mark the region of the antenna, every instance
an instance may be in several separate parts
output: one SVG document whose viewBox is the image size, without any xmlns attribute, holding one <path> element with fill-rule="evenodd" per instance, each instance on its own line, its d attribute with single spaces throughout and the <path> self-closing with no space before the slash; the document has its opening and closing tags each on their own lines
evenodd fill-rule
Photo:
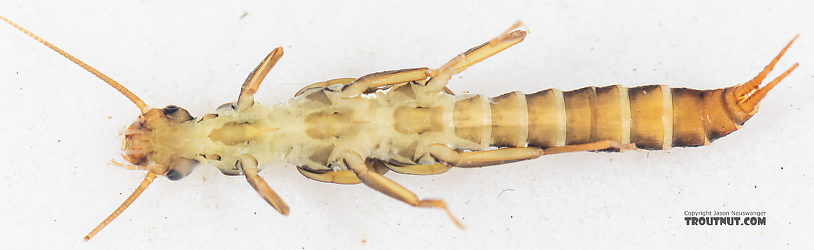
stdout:
<svg viewBox="0 0 814 250">
<path fill-rule="evenodd" d="M 136 189 L 121 205 L 90 232 L 83 238 L 86 242 L 87 241 L 107 225 L 114 219 L 124 211 L 131 204 L 151 183 L 156 177 L 156 174 L 149 170 L 144 179 Z"/>
<path fill-rule="evenodd" d="M 100 72 L 94 68 L 52 44 L 4 17 L 0 16 L 2 20 L 34 39 L 68 59 L 79 66 L 105 82 L 125 96 L 139 108 L 142 114 L 146 113 L 149 109 L 145 103 L 138 97 L 122 85 L 106 75 Z M 153 169 L 149 169 L 144 179 L 132 194 L 113 212 L 95 228 L 83 238 L 86 241 L 92 237 L 119 215 L 146 189 L 157 176 Z"/>
<path fill-rule="evenodd" d="M 148 111 L 147 105 L 138 97 L 122 85 L 106 75 L 100 72 L 94 68 L 52 44 L 4 17 L 0 16 L 1 19 L 30 37 L 36 40 L 58 53 L 84 69 L 105 82 L 129 99 L 138 107 L 143 114 Z"/>
</svg>

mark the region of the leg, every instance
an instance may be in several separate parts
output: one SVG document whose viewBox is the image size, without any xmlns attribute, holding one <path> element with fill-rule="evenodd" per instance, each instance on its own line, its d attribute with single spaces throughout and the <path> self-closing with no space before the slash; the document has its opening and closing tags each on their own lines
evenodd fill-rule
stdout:
<svg viewBox="0 0 814 250">
<path fill-rule="evenodd" d="M 357 153 L 351 152 L 347 152 L 344 156 L 344 161 L 348 168 L 355 173 L 360 180 L 367 186 L 384 194 L 413 206 L 420 207 L 431 207 L 440 208 L 444 210 L 450 218 L 458 227 L 463 228 L 462 224 L 453 216 L 443 201 L 439 200 L 420 200 L 415 194 L 404 187 L 381 175 L 371 170 Z"/>
<path fill-rule="evenodd" d="M 635 149 L 635 144 L 621 144 L 617 142 L 609 140 L 604 141 L 575 145 L 549 147 L 544 150 L 539 148 L 530 147 L 508 148 L 484 151 L 460 152 L 441 144 L 434 144 L 430 146 L 430 155 L 440 161 L 448 163 L 456 167 L 480 167 L 507 163 L 537 158 L 543 155 L 547 155 L 570 152 L 587 151 L 595 151 L 608 149 L 631 150 Z"/>
<path fill-rule="evenodd" d="M 438 69 L 430 71 L 431 80 L 427 83 L 428 89 L 428 93 L 432 93 L 437 92 L 443 89 L 452 75 L 459 73 L 471 66 L 513 45 L 522 41 L 525 37 L 527 33 L 522 27 L 522 23 L 518 21 L 503 33 L 497 37 L 485 43 L 470 49 L 452 59 Z"/>
<path fill-rule="evenodd" d="M 332 170 L 309 170 L 301 167 L 297 167 L 297 170 L 306 177 L 310 179 L 322 182 L 341 184 L 357 184 L 362 182 L 351 170 L 340 170 L 336 171 Z M 381 161 L 369 158 L 367 161 L 368 166 L 372 166 L 375 171 L 379 174 L 384 174 L 389 170 Z"/>
<path fill-rule="evenodd" d="M 427 78 L 427 68 L 414 68 L 412 69 L 406 69 L 386 71 L 369 74 L 361 77 L 346 85 L 342 92 L 342 97 L 347 99 L 356 97 L 362 94 L 369 89 L 389 85 L 406 82 L 424 80 Z"/>
<path fill-rule="evenodd" d="M 336 84 L 343 84 L 343 85 L 351 82 L 355 80 L 355 78 L 339 78 L 330 80 L 327 81 L 314 83 L 306 86 L 302 88 L 298 91 L 296 92 L 295 97 L 300 95 L 306 91 L 307 90 L 313 88 L 322 88 Z"/>
<path fill-rule="evenodd" d="M 254 104 L 253 97 L 265 77 L 270 70 L 283 55 L 283 51 L 282 47 L 277 47 L 271 52 L 267 56 L 249 75 L 242 86 L 240 94 L 236 105 L 239 110 L 244 110 Z"/>
<path fill-rule="evenodd" d="M 427 73 L 427 68 L 421 68 L 387 71 L 374 73 L 361 77 L 347 85 L 342 93 L 342 98 L 353 98 L 360 95 L 369 89 L 389 85 L 406 82 L 424 80 L 428 75 L 433 78 L 426 84 L 429 86 L 428 93 L 433 93 L 443 90 L 448 93 L 453 94 L 445 85 L 452 75 L 460 72 L 472 65 L 513 45 L 523 40 L 526 34 L 525 30 L 515 30 L 523 24 L 518 21 L 504 33 L 488 42 L 473 48 L 457 56 L 437 70 L 433 70 Z"/>
<path fill-rule="evenodd" d="M 445 162 L 454 166 L 466 168 L 471 167 L 479 167 L 502 164 L 524 160 L 533 159 L 543 155 L 543 149 L 532 147 L 508 148 L 484 151 L 462 152 L 458 152 L 447 146 L 440 144 L 434 144 L 430 146 L 430 155 L 442 162 Z"/>
<path fill-rule="evenodd" d="M 460 72 L 474 64 L 487 58 L 525 39 L 526 31 L 522 30 L 517 30 L 523 23 L 517 22 L 501 35 L 485 43 L 470 49 L 452 59 L 441 67 L 441 68 L 427 72 L 427 68 L 420 68 L 386 71 L 369 74 L 357 79 L 346 86 L 342 93 L 342 98 L 353 98 L 361 94 L 370 89 L 383 86 L 406 82 L 424 80 L 428 75 L 433 78 L 426 84 L 430 87 L 428 92 L 433 92 L 444 91 L 452 95 L 452 91 L 445 87 L 451 76 Z"/>
<path fill-rule="evenodd" d="M 273 191 L 269 186 L 258 174 L 257 162 L 254 157 L 247 155 L 243 155 L 238 161 L 236 165 L 237 168 L 242 170 L 248 182 L 258 193 L 266 201 L 281 214 L 286 215 L 289 213 L 289 208 L 276 192 Z"/>
<path fill-rule="evenodd" d="M 436 164 L 426 165 L 396 165 L 388 163 L 384 163 L 387 167 L 389 169 L 395 172 L 403 174 L 422 175 L 431 175 L 444 173 L 451 169 L 451 166 L 447 164 L 439 162 L 434 163 Z"/>
<path fill-rule="evenodd" d="M 342 170 L 338 171 L 330 170 L 323 170 L 317 171 L 304 169 L 300 167 L 296 167 L 298 171 L 307 178 L 321 182 L 341 184 L 357 184 L 361 182 L 352 171 L 348 170 Z"/>
<path fill-rule="evenodd" d="M 596 142 L 583 144 L 562 146 L 556 146 L 545 148 L 544 155 L 548 155 L 562 153 L 584 151 L 595 151 L 611 149 L 624 150 L 636 150 L 635 144 L 621 144 L 615 141 L 609 140 L 604 140 Z"/>
</svg>

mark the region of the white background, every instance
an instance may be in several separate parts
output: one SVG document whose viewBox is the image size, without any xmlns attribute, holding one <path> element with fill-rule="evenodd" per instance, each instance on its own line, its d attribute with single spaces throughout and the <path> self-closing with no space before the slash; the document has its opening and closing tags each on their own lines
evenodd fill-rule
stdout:
<svg viewBox="0 0 814 250">
<path fill-rule="evenodd" d="M 120 160 L 118 132 L 135 119 L 139 110 L 109 86 L 6 24 L 0 25 L 0 152 L 0 248 L 76 249 L 235 248 L 323 249 L 510 248 L 655 248 L 811 248 L 814 233 L 812 152 L 814 111 L 814 22 L 812 1 L 525 1 L 497 3 L 482 1 L 387 2 L 346 0 L 333 3 L 286 1 L 213 1 L 185 4 L 146 0 L 111 4 L 101 1 L 60 1 L 36 5 L 23 1 L 3 0 L 0 13 L 117 79 L 155 108 L 175 103 L 199 116 L 236 97 L 245 76 L 274 46 L 285 46 L 285 55 L 261 87 L 256 100 L 267 104 L 285 101 L 302 85 L 331 78 L 360 76 L 375 71 L 423 66 L 436 67 L 457 54 L 495 36 L 519 19 L 532 31 L 524 42 L 453 77 L 452 90 L 493 95 L 515 90 L 530 92 L 553 87 L 566 90 L 591 85 L 662 83 L 703 89 L 723 87 L 750 80 L 798 32 L 802 36 L 776 67 L 779 72 L 799 61 L 802 65 L 768 96 L 757 115 L 740 130 L 706 147 L 622 153 L 573 153 L 483 169 L 455 169 L 439 176 L 387 175 L 425 198 L 443 198 L 468 228 L 459 231 L 441 211 L 409 207 L 360 185 L 344 186 L 314 182 L 299 175 L 294 167 L 280 164 L 267 167 L 261 174 L 293 209 L 288 217 L 281 216 L 258 197 L 242 177 L 227 177 L 211 166 L 199 167 L 192 175 L 176 183 L 161 177 L 124 213 L 87 244 L 80 239 L 125 199 L 145 174 L 108 165 L 109 160 Z M 685 226 L 685 210 L 767 211 L 766 226 Z"/>
</svg>

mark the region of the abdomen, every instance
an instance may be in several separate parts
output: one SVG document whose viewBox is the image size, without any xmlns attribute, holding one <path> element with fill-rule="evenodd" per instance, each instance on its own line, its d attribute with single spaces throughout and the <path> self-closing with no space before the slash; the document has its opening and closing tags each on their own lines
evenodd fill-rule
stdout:
<svg viewBox="0 0 814 250">
<path fill-rule="evenodd" d="M 626 144 L 631 143 L 642 149 L 668 149 L 672 147 L 701 146 L 734 131 L 752 115 L 733 115 L 734 101 L 726 98 L 731 88 L 708 90 L 698 90 L 683 88 L 672 88 L 662 85 L 648 85 L 629 88 L 619 85 L 589 87 L 568 91 L 549 89 L 530 94 L 512 92 L 488 99 L 478 95 L 456 98 L 453 110 L 454 134 L 472 145 L 504 147 L 546 147 L 582 144 L 606 140 L 610 140 Z"/>
</svg>

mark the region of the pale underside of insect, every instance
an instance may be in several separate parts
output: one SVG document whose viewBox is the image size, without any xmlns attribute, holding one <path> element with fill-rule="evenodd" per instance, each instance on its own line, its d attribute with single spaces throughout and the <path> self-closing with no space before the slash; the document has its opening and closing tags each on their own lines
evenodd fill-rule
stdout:
<svg viewBox="0 0 814 250">
<path fill-rule="evenodd" d="M 159 174 L 175 181 L 186 176 L 201 162 L 215 166 L 225 175 L 243 175 L 260 196 L 283 215 L 288 214 L 289 208 L 258 174 L 265 164 L 282 161 L 292 164 L 306 177 L 318 181 L 342 184 L 364 184 L 384 194 L 413 206 L 443 208 L 456 225 L 461 226 L 441 200 L 419 199 L 417 195 L 382 175 L 389 170 L 406 174 L 426 175 L 443 173 L 453 167 L 480 167 L 536 158 L 543 155 L 580 151 L 619 151 L 639 148 L 653 150 L 705 145 L 736 130 L 757 112 L 759 101 L 776 85 L 797 67 L 797 63 L 761 88 L 761 83 L 796 38 L 791 40 L 759 74 L 747 82 L 720 89 L 700 90 L 654 85 L 629 88 L 619 85 L 588 87 L 570 91 L 549 89 L 530 94 L 515 91 L 491 98 L 478 95 L 456 95 L 445 86 L 452 75 L 523 40 L 527 33 L 519 22 L 497 37 L 457 56 L 437 69 L 417 68 L 379 72 L 356 78 L 340 78 L 304 86 L 288 103 L 266 106 L 255 103 L 253 97 L 266 75 L 283 54 L 281 47 L 274 49 L 247 78 L 242 87 L 237 101 L 223 105 L 214 112 L 195 119 L 184 109 L 174 106 L 150 108 L 139 98 L 114 80 L 0 15 L 6 22 L 52 49 L 109 84 L 136 104 L 143 114 L 126 129 L 123 156 L 130 164 L 117 164 L 128 168 L 146 170 L 147 174 L 135 191 L 109 216 L 84 238 L 89 239 L 128 207 Z"/>
</svg>

